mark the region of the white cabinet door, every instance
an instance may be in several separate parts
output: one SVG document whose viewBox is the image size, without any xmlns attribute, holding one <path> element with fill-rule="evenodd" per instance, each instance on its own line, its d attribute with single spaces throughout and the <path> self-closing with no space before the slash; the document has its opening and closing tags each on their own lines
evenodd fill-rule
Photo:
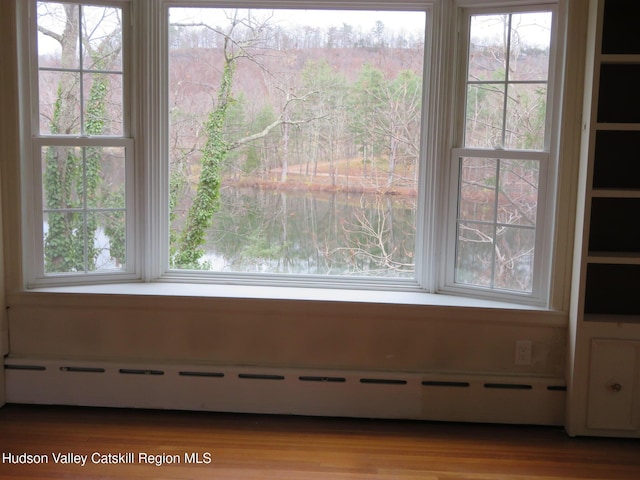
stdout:
<svg viewBox="0 0 640 480">
<path fill-rule="evenodd" d="M 587 427 L 591 429 L 622 430 L 637 430 L 640 426 L 638 422 L 640 414 L 639 410 L 638 393 L 640 378 L 639 379 L 640 342 L 619 340 L 593 339 L 591 343 L 591 353 L 588 398 Z"/>
</svg>

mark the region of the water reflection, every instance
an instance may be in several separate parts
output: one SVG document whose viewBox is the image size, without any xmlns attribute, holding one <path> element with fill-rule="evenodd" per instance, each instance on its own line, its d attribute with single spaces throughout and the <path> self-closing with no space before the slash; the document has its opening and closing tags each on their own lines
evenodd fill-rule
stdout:
<svg viewBox="0 0 640 480">
<path fill-rule="evenodd" d="M 416 205 L 415 198 L 366 194 L 280 191 L 225 187 L 221 192 L 221 205 L 207 239 L 205 260 L 211 270 L 233 272 L 255 272 L 326 275 L 346 275 L 396 277 L 414 277 L 415 227 Z"/>
</svg>

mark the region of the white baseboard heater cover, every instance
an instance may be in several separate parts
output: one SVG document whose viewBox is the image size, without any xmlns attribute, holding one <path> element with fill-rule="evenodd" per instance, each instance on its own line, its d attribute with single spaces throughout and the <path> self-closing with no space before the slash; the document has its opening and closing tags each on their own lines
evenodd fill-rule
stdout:
<svg viewBox="0 0 640 480">
<path fill-rule="evenodd" d="M 15 358 L 7 357 L 5 361 L 6 403 L 144 408 L 229 412 L 426 420 L 551 425 L 564 425 L 566 388 L 564 379 L 543 377 L 474 375 L 445 375 L 426 373 L 309 370 L 305 369 L 190 365 L 158 365 Z"/>
</svg>

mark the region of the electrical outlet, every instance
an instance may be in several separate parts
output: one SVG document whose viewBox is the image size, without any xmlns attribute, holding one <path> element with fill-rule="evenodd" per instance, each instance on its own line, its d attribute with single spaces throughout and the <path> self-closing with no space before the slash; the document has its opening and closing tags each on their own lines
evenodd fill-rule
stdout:
<svg viewBox="0 0 640 480">
<path fill-rule="evenodd" d="M 514 360 L 516 365 L 532 365 L 532 342 L 528 340 L 518 340 L 515 344 L 515 356 Z"/>
</svg>

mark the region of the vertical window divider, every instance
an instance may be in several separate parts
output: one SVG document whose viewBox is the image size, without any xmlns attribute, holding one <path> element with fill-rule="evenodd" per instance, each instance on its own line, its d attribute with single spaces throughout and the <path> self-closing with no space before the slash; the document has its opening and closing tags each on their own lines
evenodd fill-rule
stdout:
<svg viewBox="0 0 640 480">
<path fill-rule="evenodd" d="M 508 14 L 507 29 L 507 35 L 505 63 L 504 86 L 503 113 L 502 111 L 502 122 L 501 143 L 500 148 L 505 148 L 506 139 L 507 123 L 508 100 L 509 94 L 509 88 L 510 80 L 509 76 L 510 68 L 511 37 L 512 19 L 512 14 Z"/>
<path fill-rule="evenodd" d="M 493 235 L 491 261 L 491 279 L 490 284 L 491 288 L 495 288 L 495 279 L 497 255 L 496 250 L 498 238 L 498 218 L 501 174 L 501 159 L 496 157 L 496 173 L 494 203 L 494 215 L 492 231 L 493 229 Z M 503 142 L 504 140 L 504 128 L 503 130 Z"/>
<path fill-rule="evenodd" d="M 84 248 L 83 255 L 84 273 L 88 273 L 89 269 L 89 254 L 88 221 L 87 188 L 87 164 L 86 147 L 81 147 L 83 179 L 82 203 L 83 227 Z M 82 117 L 82 107 L 81 109 L 81 119 Z M 82 88 L 81 90 L 81 99 L 82 97 Z M 82 127 L 84 130 L 84 121 Z"/>
<path fill-rule="evenodd" d="M 143 281 L 156 281 L 168 268 L 168 203 L 167 102 L 165 96 L 167 81 L 166 41 L 167 37 L 167 7 L 165 1 L 139 0 L 134 3 L 134 13 L 140 28 L 135 39 L 137 46 L 134 50 L 139 57 L 135 62 L 138 75 L 136 79 L 139 93 L 137 126 L 141 140 L 138 150 L 138 158 L 142 159 L 139 169 L 142 181 L 137 183 L 142 191 L 142 202 L 139 208 L 142 220 L 140 226 L 143 246 L 141 256 Z"/>
</svg>

